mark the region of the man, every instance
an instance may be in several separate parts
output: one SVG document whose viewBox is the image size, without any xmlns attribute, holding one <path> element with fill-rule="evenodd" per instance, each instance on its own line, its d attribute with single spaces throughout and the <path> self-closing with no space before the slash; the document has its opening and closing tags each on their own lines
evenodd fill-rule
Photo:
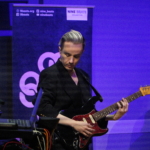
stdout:
<svg viewBox="0 0 150 150">
<path fill-rule="evenodd" d="M 39 83 L 38 88 L 42 87 L 43 91 L 43 94 L 40 105 L 38 111 L 39 116 L 55 117 L 59 118 L 59 124 L 66 126 L 70 126 L 71 127 L 80 133 L 87 137 L 91 136 L 94 130 L 91 125 L 86 122 L 82 121 L 76 121 L 59 113 L 62 110 L 69 109 L 73 111 L 77 108 L 81 108 L 87 101 L 91 96 L 90 87 L 88 83 L 84 80 L 83 74 L 88 78 L 87 74 L 81 70 L 75 67 L 79 61 L 81 56 L 84 51 L 85 41 L 81 33 L 77 31 L 73 30 L 71 30 L 71 31 L 64 34 L 61 39 L 59 43 L 59 47 L 60 57 L 58 61 L 52 66 L 42 71 L 40 75 Z M 103 122 L 107 124 L 107 120 L 116 120 L 123 116 L 127 111 L 128 109 L 128 102 L 124 99 L 123 99 L 121 104 L 117 103 L 119 108 L 116 114 L 114 115 L 108 115 Z M 63 150 L 65 149 L 63 145 L 60 141 L 54 145 L 54 146 L 56 150 Z"/>
</svg>

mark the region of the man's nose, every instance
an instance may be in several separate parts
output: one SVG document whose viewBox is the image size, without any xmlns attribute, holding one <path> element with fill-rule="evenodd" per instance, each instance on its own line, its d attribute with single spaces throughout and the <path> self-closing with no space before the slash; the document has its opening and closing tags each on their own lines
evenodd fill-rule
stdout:
<svg viewBox="0 0 150 150">
<path fill-rule="evenodd" d="M 70 57 L 69 63 L 73 63 L 74 59 L 73 57 Z"/>
</svg>

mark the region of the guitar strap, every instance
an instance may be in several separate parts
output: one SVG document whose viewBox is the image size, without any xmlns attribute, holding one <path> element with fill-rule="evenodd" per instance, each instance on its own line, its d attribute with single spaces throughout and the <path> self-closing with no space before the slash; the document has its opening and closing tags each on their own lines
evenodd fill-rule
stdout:
<svg viewBox="0 0 150 150">
<path fill-rule="evenodd" d="M 79 70 L 79 71 L 83 77 L 86 82 L 87 82 L 94 92 L 96 96 L 95 95 L 95 99 L 100 100 L 98 101 L 103 102 L 103 99 L 101 95 L 100 94 L 88 80 L 88 79 L 85 75 L 83 71 L 80 69 Z"/>
</svg>

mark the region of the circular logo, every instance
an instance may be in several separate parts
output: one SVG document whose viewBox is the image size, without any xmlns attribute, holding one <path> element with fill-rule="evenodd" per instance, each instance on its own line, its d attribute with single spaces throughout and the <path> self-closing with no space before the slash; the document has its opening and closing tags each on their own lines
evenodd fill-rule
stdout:
<svg viewBox="0 0 150 150">
<path fill-rule="evenodd" d="M 19 86 L 21 90 L 21 92 L 19 94 L 19 98 L 22 104 L 26 107 L 30 108 L 34 107 L 31 101 L 30 103 L 26 98 L 28 96 L 33 96 L 35 95 L 37 91 L 37 87 L 39 80 L 39 74 L 35 73 L 37 72 L 31 71 L 27 71 L 29 72 L 24 73 L 20 79 Z M 46 52 L 42 54 L 39 58 L 37 63 L 40 73 L 44 68 L 45 70 L 44 66 L 44 62 L 47 58 L 49 59 L 48 64 L 48 66 L 50 66 L 54 64 L 58 59 L 60 56 L 59 51 L 58 53 Z M 35 83 L 27 83 L 27 80 L 31 78 L 35 80 Z"/>
</svg>

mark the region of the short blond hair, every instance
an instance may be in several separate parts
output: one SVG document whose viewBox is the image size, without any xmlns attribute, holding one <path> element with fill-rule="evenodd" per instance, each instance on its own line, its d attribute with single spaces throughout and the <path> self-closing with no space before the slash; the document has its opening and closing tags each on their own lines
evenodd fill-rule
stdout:
<svg viewBox="0 0 150 150">
<path fill-rule="evenodd" d="M 64 42 L 69 41 L 67 42 L 72 42 L 76 44 L 78 44 L 82 43 L 83 45 L 83 50 L 85 46 L 85 40 L 83 36 L 80 32 L 75 30 L 72 30 L 68 32 L 63 35 L 59 42 L 59 45 L 61 49 L 63 48 L 64 44 Z"/>
</svg>

